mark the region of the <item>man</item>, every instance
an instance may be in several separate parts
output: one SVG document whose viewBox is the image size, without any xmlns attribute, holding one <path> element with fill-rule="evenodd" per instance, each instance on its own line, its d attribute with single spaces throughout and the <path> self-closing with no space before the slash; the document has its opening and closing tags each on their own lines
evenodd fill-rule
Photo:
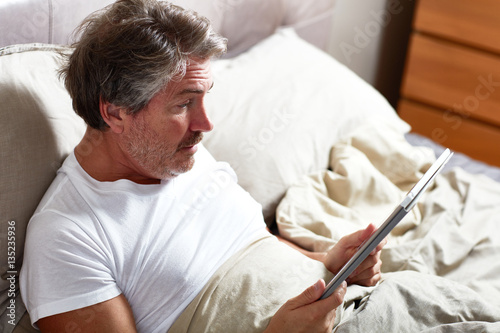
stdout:
<svg viewBox="0 0 500 333">
<path fill-rule="evenodd" d="M 61 332 L 76 327 L 82 332 L 165 332 L 202 289 L 219 267 L 234 254 L 267 233 L 258 204 L 233 181 L 208 202 L 193 201 L 192 193 L 206 184 L 212 172 L 219 172 L 233 178 L 233 172 L 226 164 L 216 162 L 200 144 L 203 134 L 213 128 L 204 108 L 204 97 L 213 85 L 209 61 L 225 51 L 225 40 L 213 32 L 207 19 L 162 1 L 146 0 L 119 0 L 104 11 L 91 16 L 82 24 L 80 40 L 62 73 L 75 110 L 89 125 L 83 139 L 64 163 L 29 224 L 21 283 L 23 297 L 33 322 L 44 332 Z M 324 281 L 320 280 L 301 294 L 285 303 L 271 319 L 266 331 L 331 331 L 335 317 L 335 309 L 342 303 L 345 285 L 327 299 L 317 301 L 325 288 Z M 371 227 L 343 238 L 329 253 L 304 253 L 322 262 L 331 272 L 338 270 L 360 243 L 375 229 Z M 351 283 L 374 285 L 380 278 L 380 245 L 350 278 Z M 92 144 L 98 136 L 99 144 Z"/>
</svg>

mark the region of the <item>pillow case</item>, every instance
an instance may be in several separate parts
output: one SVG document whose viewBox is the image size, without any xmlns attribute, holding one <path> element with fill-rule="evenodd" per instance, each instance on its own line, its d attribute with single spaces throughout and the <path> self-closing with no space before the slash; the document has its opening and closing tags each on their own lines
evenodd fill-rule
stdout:
<svg viewBox="0 0 500 333">
<path fill-rule="evenodd" d="M 264 216 L 269 226 L 274 221 L 275 209 L 289 186 L 301 176 L 327 168 L 331 146 L 367 119 L 372 117 L 385 119 L 391 122 L 402 132 L 408 132 L 409 126 L 400 119 L 384 97 L 350 70 L 322 51 L 304 41 L 292 29 L 283 29 L 258 44 L 246 52 L 234 58 L 215 61 L 212 67 L 214 86 L 206 98 L 208 112 L 215 126 L 213 131 L 206 134 L 205 145 L 216 159 L 229 162 L 235 170 L 239 178 L 239 182 L 263 207 Z"/>
</svg>

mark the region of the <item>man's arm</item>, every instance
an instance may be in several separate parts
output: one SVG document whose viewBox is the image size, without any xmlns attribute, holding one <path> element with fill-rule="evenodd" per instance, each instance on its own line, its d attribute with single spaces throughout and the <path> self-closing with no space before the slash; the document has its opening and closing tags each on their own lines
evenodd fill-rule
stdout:
<svg viewBox="0 0 500 333">
<path fill-rule="evenodd" d="M 291 242 L 279 236 L 276 236 L 279 240 L 312 259 L 323 262 L 326 268 L 333 273 L 336 274 L 341 268 L 351 257 L 362 243 L 369 238 L 376 228 L 372 223 L 366 228 L 342 237 L 336 245 L 327 252 L 313 252 L 306 250 Z M 381 265 L 380 252 L 387 242 L 387 239 L 384 239 L 347 279 L 348 284 L 357 284 L 365 286 L 374 286 L 381 280 Z M 267 230 L 271 232 L 268 227 Z"/>
<path fill-rule="evenodd" d="M 273 234 L 269 228 L 266 228 L 268 232 L 272 234 L 281 242 L 288 245 L 289 246 L 303 254 L 312 259 L 323 262 L 324 257 L 326 256 L 326 252 L 315 252 L 309 251 L 286 239 L 277 234 Z"/>
<path fill-rule="evenodd" d="M 110 300 L 80 309 L 42 318 L 36 322 L 41 332 L 79 332 L 83 333 L 90 332 L 101 332 L 112 333 L 114 332 L 127 333 L 137 332 L 131 308 L 127 300 L 122 294 Z"/>
</svg>

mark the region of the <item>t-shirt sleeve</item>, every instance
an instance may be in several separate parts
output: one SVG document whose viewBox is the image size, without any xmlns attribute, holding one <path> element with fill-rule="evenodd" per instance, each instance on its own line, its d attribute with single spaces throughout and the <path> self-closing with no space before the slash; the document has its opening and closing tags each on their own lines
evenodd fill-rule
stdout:
<svg viewBox="0 0 500 333">
<path fill-rule="evenodd" d="M 28 226 L 23 266 L 21 271 L 20 282 L 22 297 L 33 323 L 44 317 L 78 309 L 105 301 L 118 296 L 121 292 L 115 281 L 109 259 L 111 254 L 107 253 L 105 244 L 93 235 L 92 230 L 85 230 L 78 224 L 54 212 L 46 212 L 34 216 Z"/>
</svg>

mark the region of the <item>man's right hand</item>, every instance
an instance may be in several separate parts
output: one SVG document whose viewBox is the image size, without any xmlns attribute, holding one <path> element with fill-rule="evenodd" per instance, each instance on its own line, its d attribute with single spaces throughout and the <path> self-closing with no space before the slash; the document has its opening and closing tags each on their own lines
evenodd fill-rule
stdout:
<svg viewBox="0 0 500 333">
<path fill-rule="evenodd" d="M 345 282 L 331 295 L 327 299 L 319 300 L 326 287 L 324 280 L 320 280 L 313 285 L 309 287 L 299 295 L 287 301 L 274 315 L 264 333 L 287 332 L 332 332 L 335 320 L 337 307 L 341 305 L 346 292 L 346 284 Z"/>
</svg>

